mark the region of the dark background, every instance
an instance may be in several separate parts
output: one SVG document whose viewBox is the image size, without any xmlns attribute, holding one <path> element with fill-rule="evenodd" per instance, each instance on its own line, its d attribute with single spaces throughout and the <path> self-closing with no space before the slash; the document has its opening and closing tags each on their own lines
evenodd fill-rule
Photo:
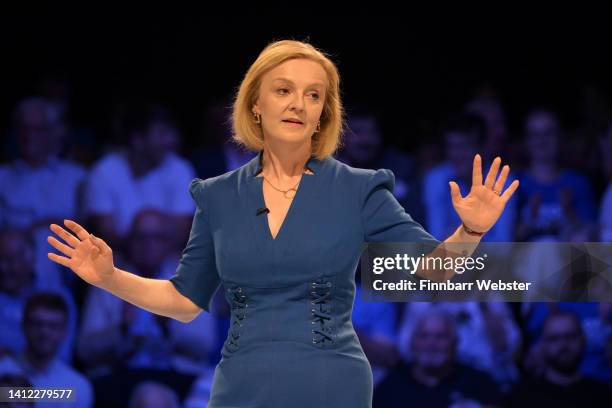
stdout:
<svg viewBox="0 0 612 408">
<path fill-rule="evenodd" d="M 41 80 L 50 76 L 68 79 L 72 86 L 71 107 L 72 120 L 95 129 L 98 138 L 105 139 L 113 106 L 119 101 L 151 98 L 167 102 L 178 117 L 187 146 L 203 143 L 201 117 L 207 102 L 233 93 L 247 69 L 268 42 L 286 38 L 306 40 L 330 54 L 340 69 L 345 102 L 358 101 L 382 114 L 385 138 L 411 151 L 422 138 L 435 136 L 438 121 L 469 98 L 475 87 L 489 83 L 499 91 L 507 113 L 511 132 L 516 133 L 527 110 L 534 105 L 546 103 L 559 110 L 565 125 L 571 127 L 581 121 L 581 106 L 585 86 L 590 86 L 610 101 L 612 92 L 612 61 L 609 44 L 610 32 L 595 10 L 585 19 L 576 12 L 570 20 L 553 16 L 552 11 L 539 17 L 525 12 L 522 20 L 502 11 L 485 17 L 455 18 L 447 22 L 436 16 L 430 19 L 416 12 L 403 15 L 381 16 L 362 10 L 355 14 L 327 15 L 327 7 L 308 14 L 296 7 L 285 11 L 286 5 L 270 13 L 246 16 L 230 13 L 207 15 L 204 11 L 177 10 L 105 11 L 59 10 L 4 14 L 0 19 L 2 65 L 0 111 L 0 125 L 3 132 L 10 125 L 9 115 L 17 100 L 27 94 L 36 93 Z M 238 11 L 247 7 L 236 5 Z"/>
</svg>

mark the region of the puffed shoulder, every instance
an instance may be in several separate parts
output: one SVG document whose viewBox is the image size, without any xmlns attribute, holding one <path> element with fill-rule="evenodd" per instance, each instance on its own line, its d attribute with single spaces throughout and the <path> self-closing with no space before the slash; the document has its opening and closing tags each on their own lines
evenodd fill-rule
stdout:
<svg viewBox="0 0 612 408">
<path fill-rule="evenodd" d="M 191 196 L 195 202 L 200 208 L 203 208 L 204 202 L 204 180 L 198 178 L 194 178 L 190 183 L 189 188 L 189 192 Z"/>
<path fill-rule="evenodd" d="M 393 193 L 395 184 L 395 178 L 394 174 L 391 170 L 387 169 L 380 169 L 378 170 L 368 170 L 368 176 L 365 182 L 363 198 L 365 202 L 374 192 L 375 192 L 381 189 L 389 190 L 389 192 Z"/>
</svg>

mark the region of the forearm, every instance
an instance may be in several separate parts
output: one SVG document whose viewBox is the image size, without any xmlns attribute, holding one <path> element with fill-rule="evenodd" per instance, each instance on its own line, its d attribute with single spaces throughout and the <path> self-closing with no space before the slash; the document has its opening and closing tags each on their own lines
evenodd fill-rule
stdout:
<svg viewBox="0 0 612 408">
<path fill-rule="evenodd" d="M 435 265 L 437 262 L 428 261 L 429 258 L 447 258 L 468 257 L 473 254 L 481 240 L 481 237 L 471 235 L 467 234 L 462 226 L 459 226 L 452 235 L 430 253 L 425 256 L 424 261 L 417 270 L 416 274 L 422 278 L 439 282 L 451 279 L 455 273 L 454 269 L 443 269 L 427 268 L 428 265 Z"/>
<path fill-rule="evenodd" d="M 149 312 L 168 317 L 184 322 L 188 322 L 192 320 L 200 313 L 201 309 L 190 300 L 177 291 L 173 284 L 169 280 L 163 279 L 154 279 L 142 277 L 115 267 L 112 280 L 102 288 L 122 299 Z"/>
</svg>

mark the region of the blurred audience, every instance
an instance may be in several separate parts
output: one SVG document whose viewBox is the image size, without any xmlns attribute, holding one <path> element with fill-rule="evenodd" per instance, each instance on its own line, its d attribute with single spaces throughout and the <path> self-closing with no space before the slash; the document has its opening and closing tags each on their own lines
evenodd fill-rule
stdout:
<svg viewBox="0 0 612 408">
<path fill-rule="evenodd" d="M 95 287 L 90 287 L 85 303 L 77 348 L 78 354 L 86 366 L 90 375 L 98 377 L 119 368 L 145 368 L 177 371 L 198 374 L 209 365 L 216 344 L 215 319 L 210 313 L 202 313 L 193 321 L 187 325 L 174 320 L 153 314 L 134 306 L 107 292 Z M 171 255 L 172 233 L 168 215 L 153 209 L 139 211 L 133 220 L 133 225 L 127 236 L 127 256 L 125 264 L 117 267 L 145 277 L 155 279 L 167 279 L 174 274 L 178 260 Z"/>
<path fill-rule="evenodd" d="M 595 221 L 597 213 L 591 186 L 585 176 L 577 172 L 559 167 L 558 159 L 559 145 L 563 136 L 561 124 L 555 113 L 546 109 L 535 109 L 528 114 L 525 123 L 525 146 L 530 159 L 528 169 L 518 175 L 522 186 L 517 191 L 517 202 L 519 214 L 516 235 L 517 241 L 564 241 L 567 235 L 566 229 L 576 224 Z"/>
<path fill-rule="evenodd" d="M 460 220 L 449 198 L 450 194 L 449 181 L 455 181 L 459 185 L 462 196 L 468 196 L 472 185 L 474 155 L 480 151 L 485 139 L 485 124 L 482 118 L 476 114 L 460 113 L 449 117 L 443 131 L 445 151 L 445 161 L 427 172 L 424 178 L 423 189 L 423 197 L 426 215 L 426 229 L 439 240 L 444 240 L 452 234 L 460 224 Z M 513 197 L 507 204 L 501 216 L 493 227 L 483 237 L 483 242 L 511 242 L 513 238 L 513 232 L 515 216 L 515 201 Z M 488 174 L 490 161 L 485 162 L 483 158 L 483 178 Z M 508 176 L 505 188 L 508 187 L 514 178 L 512 170 Z M 509 164 L 502 158 L 504 164 Z"/>
<path fill-rule="evenodd" d="M 577 407 L 587 403 L 592 407 L 604 407 L 609 406 L 612 396 L 612 389 L 609 383 L 605 385 L 584 376 L 580 369 L 585 350 L 586 341 L 580 320 L 576 314 L 568 311 L 556 311 L 547 316 L 542 328 L 542 333 L 536 349 L 530 356 L 534 361 L 527 363 L 532 365 L 530 376 L 524 379 L 522 383 L 510 396 L 510 406 L 522 407 L 531 406 Z"/>
<path fill-rule="evenodd" d="M 468 407 L 501 405 L 501 394 L 495 381 L 487 374 L 458 362 L 456 357 L 459 340 L 455 317 L 440 310 L 430 310 L 415 318 L 415 326 L 408 342 L 411 358 L 408 362 L 401 361 L 378 386 L 374 391 L 373 408 L 387 408 L 411 406 L 418 407 Z"/>
<path fill-rule="evenodd" d="M 46 254 L 49 246 L 46 241 L 49 223 L 60 223 L 63 218 L 74 218 L 79 216 L 79 194 L 86 176 L 86 170 L 80 165 L 59 157 L 58 153 L 62 150 L 65 130 L 60 108 L 42 97 L 29 97 L 19 102 L 13 114 L 13 124 L 19 148 L 19 156 L 16 160 L 0 166 L 0 228 L 21 229 L 34 234 L 36 243 L 35 254 L 35 261 L 40 272 L 40 278 L 57 285 L 72 279 L 71 273 L 64 279 L 65 268 L 49 261 Z"/>
<path fill-rule="evenodd" d="M 420 223 L 424 223 L 424 210 L 422 202 L 418 199 L 421 195 L 420 175 L 416 173 L 418 168 L 413 157 L 393 147 L 383 143 L 383 136 L 380 121 L 374 112 L 357 103 L 348 108 L 347 129 L 344 135 L 343 145 L 338 154 L 338 160 L 354 167 L 373 169 L 384 168 L 390 169 L 395 177 L 395 182 L 393 194 L 411 217 Z"/>
<path fill-rule="evenodd" d="M 182 406 L 179 404 L 178 395 L 173 390 L 166 385 L 151 381 L 147 381 L 139 384 L 132 393 L 129 403 L 129 408 L 179 408 Z"/>
<path fill-rule="evenodd" d="M 458 335 L 456 351 L 458 361 L 475 368 L 487 372 L 506 390 L 510 385 L 518 380 L 518 369 L 515 362 L 515 355 L 521 344 L 521 335 L 519 329 L 507 304 L 500 302 L 481 302 L 463 301 L 461 302 L 414 302 L 406 303 L 400 330 L 399 341 L 400 350 L 405 359 L 413 358 L 409 344 L 409 340 L 413 335 L 417 322 L 421 317 L 431 311 L 442 311 L 453 317 Z"/>
<path fill-rule="evenodd" d="M 40 279 L 40 274 L 36 267 L 34 260 L 35 254 L 35 246 L 32 235 L 22 230 L 0 230 L 0 334 L 0 354 L 9 353 L 16 355 L 22 352 L 26 345 L 26 339 L 24 333 L 21 329 L 23 320 L 24 306 L 28 298 L 35 293 L 43 291 L 51 291 L 62 297 L 68 308 L 66 335 L 59 348 L 58 357 L 69 364 L 72 360 L 72 353 L 76 335 L 77 318 L 77 308 L 71 292 L 61 286 L 49 285 L 44 279 Z"/>
<path fill-rule="evenodd" d="M 92 386 L 86 377 L 58 358 L 58 351 L 67 334 L 69 315 L 68 306 L 60 295 L 49 293 L 36 293 L 29 298 L 24 308 L 22 324 L 22 329 L 26 338 L 26 346 L 24 351 L 14 356 L 6 356 L 0 359 L 0 374 L 13 374 L 22 375 L 28 378 L 34 387 L 45 388 L 51 387 L 74 390 L 76 401 L 54 402 L 55 407 L 93 407 Z"/>
<path fill-rule="evenodd" d="M 0 385 L 76 387 L 77 406 L 93 406 L 92 381 L 98 406 L 194 407 L 208 404 L 214 371 L 229 325 L 230 308 L 221 290 L 216 294 L 212 313 L 201 313 L 191 324 L 185 324 L 145 312 L 95 287 L 86 287 L 69 270 L 49 261 L 46 253 L 53 250 L 46 240 L 51 222 L 61 225 L 64 218 L 74 219 L 105 239 L 113 248 L 116 266 L 152 279 L 166 279 L 174 275 L 196 210 L 187 188 L 194 176 L 205 179 L 236 169 L 255 156 L 233 143 L 230 118 L 232 97 L 210 99 L 203 116 L 204 126 L 185 159 L 180 154 L 183 139 L 177 121 L 161 104 L 133 103 L 119 95 L 114 104 L 118 109 L 105 128 L 96 123 L 96 133 L 111 134 L 113 139 L 100 144 L 71 108 L 71 84 L 66 78 L 50 75 L 39 84 L 39 96 L 30 96 L 17 102 L 3 147 L 7 160 L 0 169 Z M 601 384 L 612 384 L 612 302 L 526 302 L 522 304 L 462 302 L 409 303 L 362 302 L 358 278 L 352 318 L 355 330 L 374 373 L 374 407 L 415 406 L 473 407 L 480 406 L 576 406 L 587 401 L 610 401 L 610 390 Z M 522 184 L 494 228 L 484 235 L 484 242 L 538 241 L 569 242 L 612 241 L 612 129 L 609 110 L 595 90 L 583 87 L 582 124 L 567 127 L 565 118 L 546 108 L 533 109 L 525 116 L 521 132 L 514 131 L 512 111 L 506 111 L 500 91 L 489 85 L 478 87 L 459 113 L 447 116 L 440 133 L 442 148 L 427 156 L 414 156 L 385 143 L 387 124 L 374 110 L 357 103 L 347 105 L 347 126 L 337 158 L 353 167 L 391 169 L 395 176 L 394 195 L 407 212 L 437 238 L 446 239 L 460 223 L 451 202 L 448 181 L 457 181 L 464 196 L 470 191 L 474 153 L 482 154 L 484 175 L 496 155 L 513 168 L 505 187 L 517 177 Z M 562 258 L 556 246 L 547 247 L 526 247 L 512 274 L 527 281 Z M 544 281 L 541 290 L 563 294 L 565 280 L 580 266 L 558 264 L 559 274 Z M 75 365 L 87 371 L 87 378 L 70 366 L 76 350 Z M 80 320 L 75 300 L 85 299 Z M 436 124 L 431 121 L 426 134 L 435 135 Z M 516 134 L 522 134 L 524 143 L 513 143 Z"/>
<path fill-rule="evenodd" d="M 123 130 L 128 144 L 125 148 L 107 154 L 94 164 L 87 180 L 84 202 L 84 210 L 93 231 L 108 242 L 111 247 L 119 249 L 137 212 L 146 207 L 156 208 L 167 213 L 171 218 L 170 224 L 174 229 L 172 235 L 174 239 L 173 246 L 177 251 L 187 241 L 195 207 L 188 191 L 188 185 L 195 176 L 193 166 L 173 151 L 178 132 L 176 124 L 165 109 L 157 105 L 138 106 L 125 115 Z"/>
<path fill-rule="evenodd" d="M 253 153 L 245 150 L 237 144 L 232 142 L 232 127 L 231 122 L 232 102 L 230 97 L 217 99 L 207 105 L 204 116 L 203 139 L 210 142 L 206 145 L 197 149 L 191 156 L 191 160 L 194 164 L 196 173 L 198 177 L 204 179 L 217 176 L 240 167 L 254 157 Z"/>
</svg>

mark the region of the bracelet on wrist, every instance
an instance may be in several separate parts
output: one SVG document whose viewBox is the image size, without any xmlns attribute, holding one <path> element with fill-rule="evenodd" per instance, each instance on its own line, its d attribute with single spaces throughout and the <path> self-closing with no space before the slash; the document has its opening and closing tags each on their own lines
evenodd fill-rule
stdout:
<svg viewBox="0 0 612 408">
<path fill-rule="evenodd" d="M 482 237 L 485 233 L 486 232 L 478 232 L 471 229 L 464 224 L 466 223 L 462 223 L 463 230 L 469 235 L 474 236 Z"/>
</svg>

